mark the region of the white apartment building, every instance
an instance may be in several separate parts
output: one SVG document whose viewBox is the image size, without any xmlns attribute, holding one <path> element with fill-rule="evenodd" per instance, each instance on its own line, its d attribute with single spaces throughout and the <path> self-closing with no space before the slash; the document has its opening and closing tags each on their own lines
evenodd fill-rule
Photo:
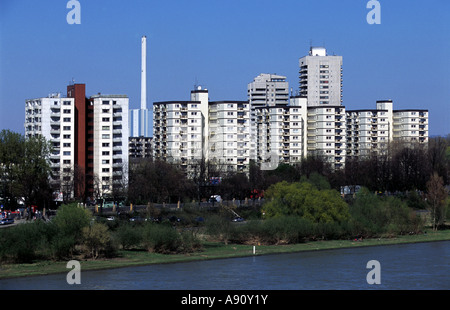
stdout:
<svg viewBox="0 0 450 310">
<path fill-rule="evenodd" d="M 299 94 L 302 96 L 306 96 L 308 101 L 308 106 L 330 105 L 334 106 L 342 104 L 342 65 L 343 63 L 342 56 L 329 56 L 324 47 L 311 47 L 308 55 L 299 59 Z"/>
<path fill-rule="evenodd" d="M 205 153 L 203 145 L 204 138 L 205 122 L 201 107 L 202 101 L 166 101 L 164 102 L 154 102 L 153 107 L 153 115 L 154 137 L 153 135 L 154 155 L 155 159 L 168 160 L 166 161 L 180 163 L 182 167 L 187 168 L 188 163 L 201 160 Z"/>
<path fill-rule="evenodd" d="M 247 101 L 223 101 L 209 102 L 208 90 L 200 87 L 192 91 L 190 101 L 175 101 L 153 102 L 154 127 L 153 146 L 154 158 L 177 163 L 188 173 L 197 167 L 200 161 L 209 161 L 224 171 L 243 171 L 247 169 L 249 163 L 250 141 L 249 114 L 250 108 Z"/>
<path fill-rule="evenodd" d="M 346 140 L 347 146 L 347 156 L 353 157 L 375 155 L 387 155 L 389 143 L 393 141 L 398 142 L 405 142 L 411 144 L 426 144 L 428 141 L 428 110 L 417 110 L 413 109 L 403 110 L 393 110 L 393 104 L 392 100 L 381 100 L 376 102 L 376 109 L 358 110 L 349 110 L 346 112 L 347 126 L 347 136 Z"/>
<path fill-rule="evenodd" d="M 402 142 L 409 143 L 413 143 L 426 144 L 428 141 L 428 110 L 418 109 L 420 110 L 393 110 L 393 139 Z"/>
<path fill-rule="evenodd" d="M 74 124 L 75 120 L 75 107 L 73 98 L 64 98 L 59 94 L 50 94 L 48 97 L 26 100 L 25 107 L 25 121 L 24 125 L 25 131 L 25 137 L 29 137 L 39 135 L 43 136 L 52 145 L 52 152 L 50 156 L 50 162 L 52 173 L 51 183 L 55 190 L 63 192 L 70 199 L 73 195 L 73 191 L 70 186 L 73 180 L 75 137 L 75 128 Z"/>
<path fill-rule="evenodd" d="M 99 189 L 101 196 L 111 194 L 114 188 L 119 189 L 123 188 L 124 184 L 128 184 L 128 145 L 129 139 L 128 114 L 129 98 L 125 95 L 107 95 L 99 94 L 90 97 L 89 100 L 93 108 L 93 118 L 91 122 L 93 126 L 93 173 L 97 180 L 101 185 Z"/>
<path fill-rule="evenodd" d="M 345 107 L 340 105 L 336 106 L 308 106 L 307 115 L 307 155 L 314 155 L 324 157 L 331 165 L 333 169 L 341 168 L 345 165 L 346 145 L 346 130 Z"/>
<path fill-rule="evenodd" d="M 250 106 L 248 101 L 218 101 L 214 102 L 209 102 L 209 137 L 208 156 L 209 160 L 215 163 L 227 171 L 238 171 L 243 172 L 248 170 L 251 140 L 250 127 Z"/>
<path fill-rule="evenodd" d="M 252 82 L 248 84 L 248 99 L 253 106 L 264 106 L 287 105 L 289 102 L 289 85 L 287 81 L 285 76 L 273 74 L 262 73 L 254 78 Z"/>
<path fill-rule="evenodd" d="M 257 162 L 261 164 L 262 169 L 273 169 L 277 167 L 279 163 L 285 163 L 290 164 L 300 162 L 306 151 L 306 121 L 307 109 L 306 98 L 298 96 L 296 97 L 291 97 L 291 101 L 290 105 L 262 106 L 256 108 L 256 123 L 255 125 L 257 134 L 255 138 L 257 158 Z"/>
<path fill-rule="evenodd" d="M 256 109 L 262 107 L 285 105 L 289 105 L 289 84 L 284 76 L 273 74 L 262 73 L 254 78 L 252 82 L 247 85 L 247 95 L 250 106 L 250 130 L 252 138 L 257 136 L 256 119 Z M 251 141 L 251 150 L 250 159 L 256 160 L 257 158 L 256 145 Z"/>
</svg>

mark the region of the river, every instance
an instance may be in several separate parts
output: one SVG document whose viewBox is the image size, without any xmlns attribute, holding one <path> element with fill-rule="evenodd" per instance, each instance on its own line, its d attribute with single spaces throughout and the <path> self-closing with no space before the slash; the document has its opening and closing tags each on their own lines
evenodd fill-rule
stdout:
<svg viewBox="0 0 450 310">
<path fill-rule="evenodd" d="M 81 284 L 67 284 L 66 274 L 61 274 L 0 280 L 0 290 L 112 290 L 240 290 L 371 290 L 375 289 L 388 290 L 396 289 L 409 290 L 413 289 L 428 290 L 450 290 L 450 241 L 433 242 L 330 250 L 259 256 L 143 266 L 93 271 L 80 271 Z M 374 273 L 380 284 L 369 284 L 367 280 L 368 273 Z M 373 266 L 367 267 L 367 263 L 373 260 L 379 263 L 378 269 Z"/>
</svg>

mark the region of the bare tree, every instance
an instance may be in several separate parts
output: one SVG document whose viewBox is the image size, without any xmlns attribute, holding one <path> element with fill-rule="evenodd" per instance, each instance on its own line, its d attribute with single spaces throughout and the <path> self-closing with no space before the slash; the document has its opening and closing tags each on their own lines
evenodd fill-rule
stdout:
<svg viewBox="0 0 450 310">
<path fill-rule="evenodd" d="M 429 210 L 431 214 L 431 218 L 433 230 L 437 230 L 438 226 L 442 224 L 444 219 L 445 214 L 445 210 L 446 200 L 448 197 L 448 193 L 444 186 L 443 182 L 443 178 L 439 176 L 436 172 L 434 172 L 427 183 L 427 199 Z"/>
</svg>

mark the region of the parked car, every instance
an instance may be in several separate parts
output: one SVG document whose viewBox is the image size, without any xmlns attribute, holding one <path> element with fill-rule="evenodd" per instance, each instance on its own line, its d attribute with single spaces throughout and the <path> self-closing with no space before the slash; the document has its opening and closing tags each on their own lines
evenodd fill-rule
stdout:
<svg viewBox="0 0 450 310">
<path fill-rule="evenodd" d="M 209 200 L 209 202 L 213 202 L 212 203 L 216 202 L 220 203 L 222 200 L 221 196 L 219 195 L 212 195 Z"/>
<path fill-rule="evenodd" d="M 241 217 L 237 217 L 232 220 L 234 222 L 242 222 L 245 220 Z"/>
<path fill-rule="evenodd" d="M 143 222 L 144 220 L 145 219 L 139 216 L 137 216 L 135 217 L 130 218 L 130 222 Z"/>
<path fill-rule="evenodd" d="M 4 218 L 0 220 L 0 225 L 5 225 L 12 224 L 14 223 L 14 219 L 12 218 Z"/>
</svg>

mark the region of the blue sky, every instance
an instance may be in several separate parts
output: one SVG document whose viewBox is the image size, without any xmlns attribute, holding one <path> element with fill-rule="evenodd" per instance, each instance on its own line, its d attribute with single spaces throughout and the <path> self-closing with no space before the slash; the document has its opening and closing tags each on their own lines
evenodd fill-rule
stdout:
<svg viewBox="0 0 450 310">
<path fill-rule="evenodd" d="M 329 54 L 343 55 L 343 103 L 347 109 L 375 108 L 376 100 L 393 99 L 395 109 L 417 108 L 430 110 L 430 135 L 445 135 L 450 133 L 450 0 L 413 1 L 399 0 L 381 0 L 381 25 L 369 25 L 366 21 L 368 0 L 271 0 L 229 0 L 149 1 L 81 0 L 81 25 L 69 25 L 66 20 L 68 0 L 0 0 L 0 129 L 8 129 L 23 133 L 25 99 L 44 97 L 53 92 L 66 93 L 66 87 L 73 77 L 76 83 L 85 83 L 88 96 L 101 92 L 105 94 L 127 94 L 130 99 L 130 108 L 140 108 L 140 37 L 147 35 L 148 107 L 153 101 L 176 100 L 189 100 L 189 93 L 196 82 L 208 88 L 211 100 L 246 100 L 247 84 L 260 73 L 284 74 L 294 91 L 298 88 L 298 59 L 307 54 L 310 45 L 326 47 Z"/>
</svg>

